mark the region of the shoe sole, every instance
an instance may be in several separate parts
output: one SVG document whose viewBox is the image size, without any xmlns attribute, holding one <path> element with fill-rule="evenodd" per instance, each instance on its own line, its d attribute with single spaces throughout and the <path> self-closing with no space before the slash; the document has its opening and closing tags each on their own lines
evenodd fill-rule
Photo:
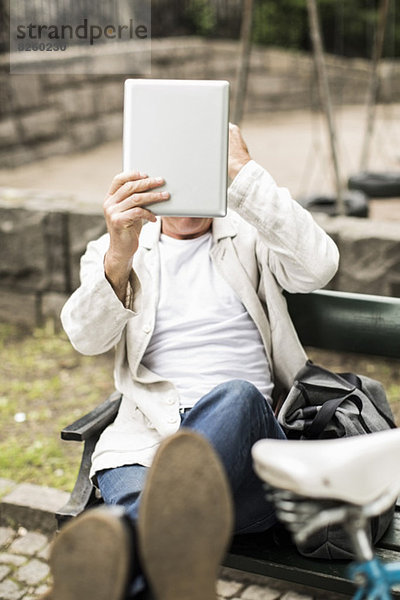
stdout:
<svg viewBox="0 0 400 600">
<path fill-rule="evenodd" d="M 233 525 L 233 512 L 230 488 L 223 466 L 209 443 L 202 436 L 187 430 L 178 432 L 164 441 L 157 452 L 147 478 L 140 502 L 138 524 L 139 548 L 142 564 L 157 600 L 216 600 L 216 581 L 219 567 L 231 537 Z"/>
<path fill-rule="evenodd" d="M 131 545 L 130 537 L 125 525 L 113 510 L 99 508 L 88 511 L 81 516 L 68 523 L 61 531 L 53 543 L 49 562 L 54 583 L 50 595 L 55 600 L 87 600 L 91 598 L 98 600 L 121 600 L 125 595 L 130 565 Z"/>
</svg>

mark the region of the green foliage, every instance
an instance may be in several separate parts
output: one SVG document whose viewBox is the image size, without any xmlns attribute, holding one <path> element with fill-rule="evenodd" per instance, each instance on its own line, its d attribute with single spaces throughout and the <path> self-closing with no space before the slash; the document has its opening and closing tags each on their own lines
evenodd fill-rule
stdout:
<svg viewBox="0 0 400 600">
<path fill-rule="evenodd" d="M 280 2 L 277 0 L 260 0 L 255 4 L 253 18 L 253 41 L 256 43 L 278 46 L 283 46 L 287 48 L 301 48 L 303 44 L 304 39 L 307 34 L 307 23 L 304 12 L 304 2 L 301 0 L 284 0 Z"/>
<path fill-rule="evenodd" d="M 208 0 L 190 0 L 185 10 L 185 17 L 188 23 L 188 25 L 196 35 L 207 36 L 213 33 L 215 29 L 217 20 L 215 6 L 213 3 Z"/>
<path fill-rule="evenodd" d="M 177 0 L 169 3 L 156 3 L 153 13 L 153 36 L 198 35 L 219 38 L 237 39 L 240 31 L 244 0 L 232 2 L 216 0 Z M 378 16 L 379 0 L 316 0 L 319 14 L 325 50 L 330 53 L 353 57 L 357 56 L 370 58 Z M 253 41 L 258 44 L 277 46 L 294 50 L 309 51 L 311 47 L 307 6 L 306 0 L 254 0 L 253 19 Z M 398 0 L 391 0 L 383 56 L 391 58 L 400 55 L 400 14 L 398 10 Z"/>
<path fill-rule="evenodd" d="M 348 56 L 358 56 L 370 58 L 378 16 L 379 0 L 317 0 L 324 45 L 326 52 Z M 310 50 L 311 46 L 309 31 L 308 14 L 306 0 L 255 0 L 253 16 L 253 39 L 255 43 L 301 50 Z M 400 21 L 398 10 L 396 14 L 397 0 L 391 0 L 387 25 L 384 49 L 384 56 L 393 57 L 400 55 Z M 238 23 L 241 17 L 241 12 L 236 13 L 231 12 L 229 28 L 218 13 L 213 35 L 236 37 L 239 30 Z M 207 5 L 207 0 L 197 0 L 201 4 Z"/>
</svg>

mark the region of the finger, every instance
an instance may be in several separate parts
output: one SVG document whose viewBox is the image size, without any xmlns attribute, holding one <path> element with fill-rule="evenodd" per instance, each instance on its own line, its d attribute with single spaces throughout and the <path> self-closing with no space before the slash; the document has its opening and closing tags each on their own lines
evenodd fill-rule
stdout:
<svg viewBox="0 0 400 600">
<path fill-rule="evenodd" d="M 111 220 L 114 227 L 118 229 L 127 229 L 136 225 L 141 220 L 147 220 L 155 222 L 157 217 L 149 210 L 141 207 L 136 206 L 126 211 L 118 213 L 113 215 Z"/>
<path fill-rule="evenodd" d="M 145 192 L 160 186 L 164 184 L 165 180 L 162 177 L 152 178 L 147 177 L 147 178 L 139 180 L 126 182 L 113 194 L 112 199 L 112 203 L 118 203 L 135 194 Z"/>
<path fill-rule="evenodd" d="M 132 195 L 115 205 L 114 206 L 118 208 L 118 211 L 125 211 L 130 209 L 136 206 L 143 207 L 158 202 L 167 201 L 170 197 L 169 192 L 165 191 L 159 192 L 144 192 Z"/>
<path fill-rule="evenodd" d="M 126 183 L 130 181 L 135 181 L 149 177 L 147 175 L 138 171 L 131 172 L 123 172 L 116 175 L 113 179 L 107 195 L 112 195 L 122 186 Z"/>
</svg>

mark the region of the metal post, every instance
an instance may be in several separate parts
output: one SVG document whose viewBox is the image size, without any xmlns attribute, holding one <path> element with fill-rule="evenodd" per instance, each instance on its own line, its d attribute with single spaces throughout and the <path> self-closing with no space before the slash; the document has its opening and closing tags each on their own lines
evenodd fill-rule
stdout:
<svg viewBox="0 0 400 600">
<path fill-rule="evenodd" d="M 345 211 L 337 151 L 337 145 L 334 121 L 328 81 L 325 64 L 323 47 L 318 16 L 318 12 L 316 0 L 307 0 L 307 5 L 310 29 L 315 61 L 317 72 L 318 84 L 320 99 L 326 119 L 329 135 L 332 164 L 334 171 L 336 193 L 337 211 L 339 215 L 344 215 Z"/>
<path fill-rule="evenodd" d="M 372 137 L 375 119 L 375 111 L 379 85 L 379 76 L 378 69 L 382 54 L 384 40 L 388 14 L 389 4 L 389 0 L 381 0 L 379 10 L 378 24 L 374 42 L 371 69 L 366 103 L 367 109 L 366 124 L 360 162 L 360 170 L 364 171 L 368 168 L 370 145 Z"/>
<path fill-rule="evenodd" d="M 240 50 L 236 81 L 236 88 L 234 98 L 232 116 L 232 121 L 239 125 L 242 119 L 246 94 L 249 68 L 251 51 L 251 34 L 252 24 L 253 0 L 243 0 L 243 11 L 240 36 Z"/>
</svg>

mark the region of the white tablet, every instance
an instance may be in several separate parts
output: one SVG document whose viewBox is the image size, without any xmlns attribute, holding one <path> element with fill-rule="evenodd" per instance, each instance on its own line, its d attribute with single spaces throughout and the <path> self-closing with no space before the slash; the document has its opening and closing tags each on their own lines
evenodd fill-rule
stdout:
<svg viewBox="0 0 400 600">
<path fill-rule="evenodd" d="M 123 147 L 123 171 L 139 170 L 153 177 L 163 177 L 166 182 L 162 189 L 166 189 L 170 194 L 169 200 L 152 204 L 149 209 L 156 215 L 213 217 L 226 215 L 229 103 L 229 83 L 225 81 L 129 79 L 125 81 Z"/>
</svg>

